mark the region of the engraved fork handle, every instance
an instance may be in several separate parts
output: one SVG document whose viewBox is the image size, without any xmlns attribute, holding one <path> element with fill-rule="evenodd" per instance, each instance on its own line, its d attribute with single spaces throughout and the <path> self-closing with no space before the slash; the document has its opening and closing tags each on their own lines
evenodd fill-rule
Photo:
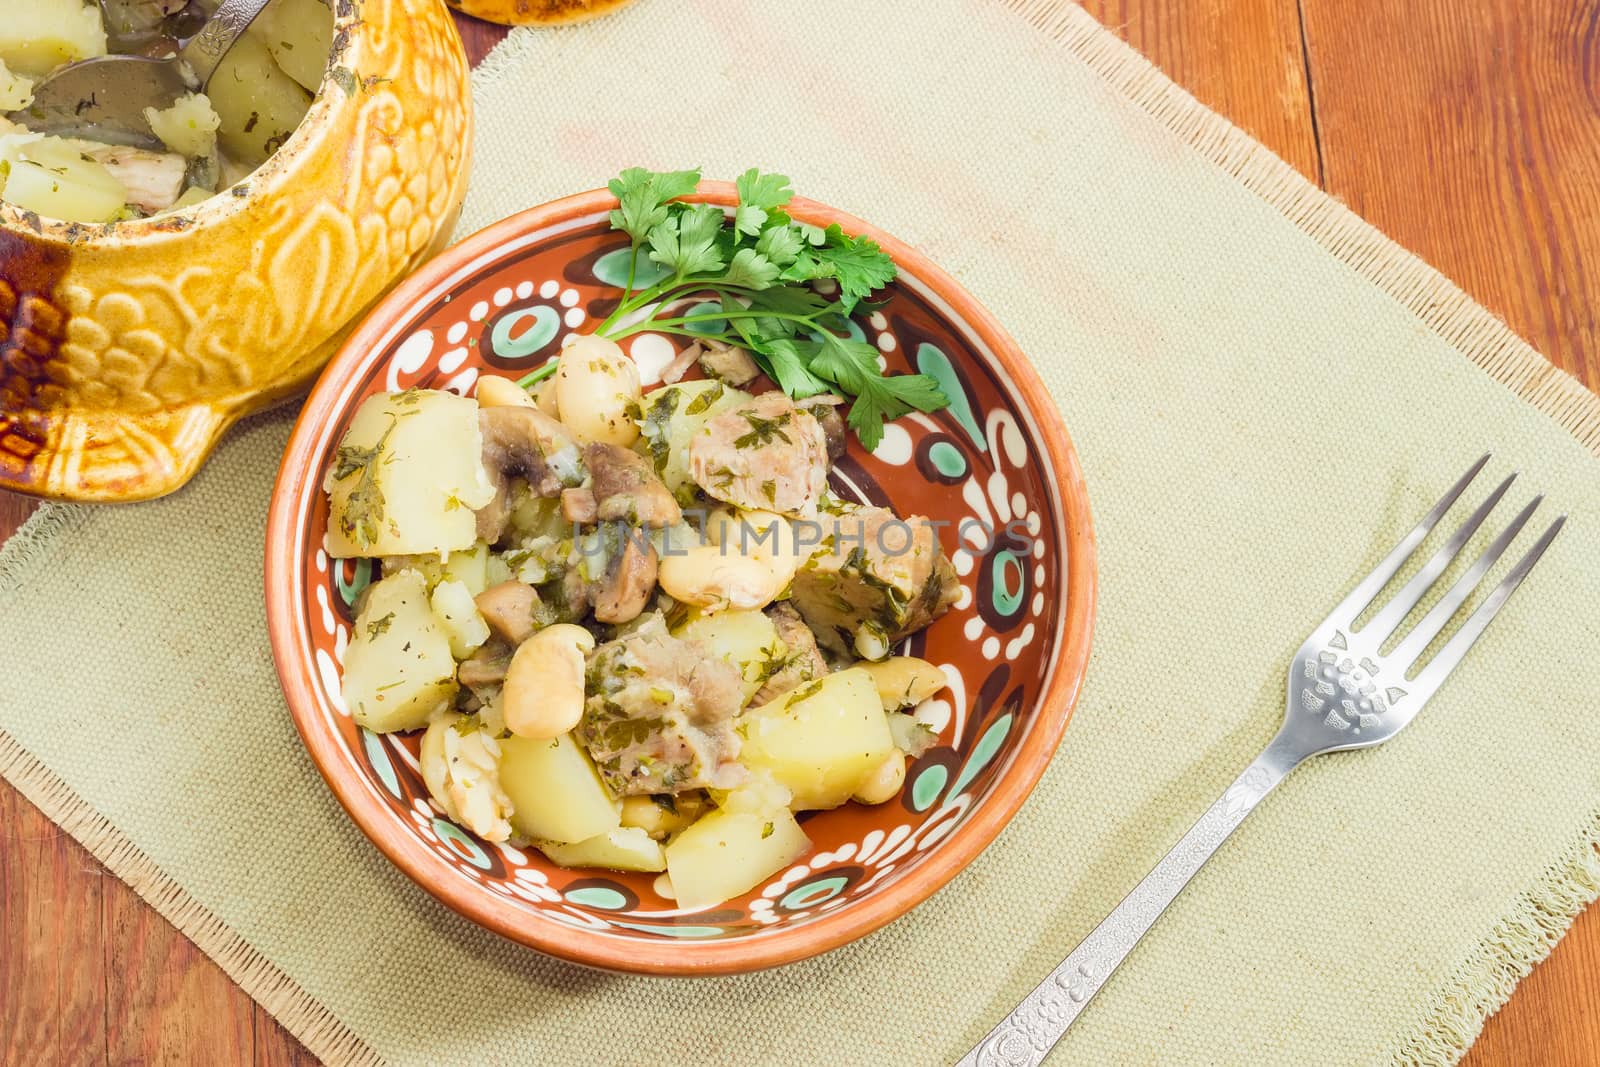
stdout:
<svg viewBox="0 0 1600 1067">
<path fill-rule="evenodd" d="M 1171 902 L 1255 806 L 1304 758 L 1304 751 L 1281 732 L 1152 870 L 1023 1002 L 957 1063 L 957 1067 L 1036 1067 Z"/>
</svg>

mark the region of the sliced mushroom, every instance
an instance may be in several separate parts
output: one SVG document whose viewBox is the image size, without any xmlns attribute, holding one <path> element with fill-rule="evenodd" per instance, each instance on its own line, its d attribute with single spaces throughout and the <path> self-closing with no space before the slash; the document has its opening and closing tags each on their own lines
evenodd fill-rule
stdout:
<svg viewBox="0 0 1600 1067">
<path fill-rule="evenodd" d="M 833 394 L 823 394 L 797 402 L 797 406 L 811 412 L 822 427 L 830 460 L 836 461 L 845 453 L 847 445 L 847 427 L 838 409 L 844 399 Z"/>
<path fill-rule="evenodd" d="M 479 418 L 483 442 L 481 460 L 498 487 L 496 497 L 478 512 L 478 537 L 493 545 L 503 537 L 510 517 L 509 495 L 511 478 L 524 478 L 535 496 L 556 497 L 565 486 L 581 481 L 582 473 L 577 445 L 563 425 L 535 407 L 511 406 L 493 406 L 480 409 Z"/>
<path fill-rule="evenodd" d="M 499 685 L 503 682 L 510 663 L 512 649 L 501 641 L 492 640 L 477 650 L 466 660 L 461 663 L 457 671 L 459 683 L 476 693 L 490 687 Z"/>
<path fill-rule="evenodd" d="M 734 387 L 742 387 L 755 379 L 762 372 L 747 350 L 711 338 L 700 342 L 705 351 L 699 357 L 700 368 L 708 375 Z"/>
<path fill-rule="evenodd" d="M 591 489 L 582 487 L 563 490 L 561 500 L 563 517 L 571 524 L 592 524 L 598 521 L 596 498 Z"/>
<path fill-rule="evenodd" d="M 649 460 L 635 452 L 612 444 L 598 443 L 588 445 L 583 452 L 585 465 L 592 479 L 591 491 L 596 504 L 596 515 L 599 521 L 622 521 L 650 527 L 671 527 L 681 521 L 682 513 L 678 503 L 656 474 Z"/>
<path fill-rule="evenodd" d="M 631 621 L 642 613 L 656 585 L 658 557 L 654 547 L 642 531 L 614 524 L 610 528 L 621 543 L 609 547 L 607 565 L 602 579 L 591 584 L 589 594 L 596 620 L 615 625 Z"/>
<path fill-rule="evenodd" d="M 522 643 L 535 632 L 535 613 L 540 606 L 540 598 L 533 586 L 517 581 L 507 581 L 487 589 L 474 599 L 478 610 L 493 631 L 514 646 Z"/>
</svg>

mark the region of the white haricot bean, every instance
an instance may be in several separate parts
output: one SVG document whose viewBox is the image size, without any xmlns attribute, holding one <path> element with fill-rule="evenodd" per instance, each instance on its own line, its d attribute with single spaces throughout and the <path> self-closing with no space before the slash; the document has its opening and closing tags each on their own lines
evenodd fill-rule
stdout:
<svg viewBox="0 0 1600 1067">
<path fill-rule="evenodd" d="M 897 749 L 891 752 L 857 789 L 853 799 L 864 804 L 874 805 L 883 803 L 898 795 L 906 776 L 905 755 Z"/>
<path fill-rule="evenodd" d="M 727 552 L 716 545 L 708 543 L 694 546 L 678 554 L 669 554 L 659 561 L 657 580 L 662 589 L 679 602 L 714 610 L 731 609 L 760 610 L 772 602 L 783 589 L 767 562 Z"/>
<path fill-rule="evenodd" d="M 533 387 L 532 395 L 536 405 L 543 412 L 551 417 L 559 420 L 560 416 L 556 400 L 556 391 L 555 382 L 553 377 L 544 380 Z"/>
<path fill-rule="evenodd" d="M 594 649 L 594 638 L 587 630 L 572 624 L 556 624 L 536 632 L 518 647 L 508 667 L 502 690 L 501 709 L 507 729 L 518 736 L 536 739 L 555 738 L 573 729 L 583 715 L 586 654 Z"/>
<path fill-rule="evenodd" d="M 885 711 L 893 711 L 918 704 L 931 697 L 947 685 L 946 675 L 936 666 L 925 660 L 913 657 L 896 656 L 876 663 L 863 663 L 858 665 L 872 677 Z"/>
<path fill-rule="evenodd" d="M 639 431 L 636 421 L 641 392 L 637 367 L 614 341 L 587 334 L 563 349 L 554 380 L 555 397 L 562 421 L 581 444 L 608 443 L 626 447 L 637 439 Z"/>
<path fill-rule="evenodd" d="M 475 394 L 480 407 L 514 406 L 523 407 L 536 407 L 535 401 L 524 389 L 511 379 L 492 375 L 481 376 L 478 381 Z"/>
<path fill-rule="evenodd" d="M 774 513 L 762 511 L 734 511 L 719 509 L 708 517 L 706 527 L 707 540 L 722 547 L 729 555 L 744 555 L 762 562 L 771 572 L 780 591 L 790 583 L 803 560 L 803 555 L 797 548 L 795 535 L 787 519 Z"/>
</svg>

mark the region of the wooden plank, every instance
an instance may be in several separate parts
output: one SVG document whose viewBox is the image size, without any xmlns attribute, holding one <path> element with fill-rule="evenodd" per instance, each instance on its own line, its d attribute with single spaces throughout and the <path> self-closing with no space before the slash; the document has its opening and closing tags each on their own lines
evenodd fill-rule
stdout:
<svg viewBox="0 0 1600 1067">
<path fill-rule="evenodd" d="M 114 881 L 86 851 L 7 785 L 0 787 L 0 1007 L 0 1064 L 86 1065 L 104 1063 L 106 984 L 100 961 L 103 940 L 100 919 L 102 885 Z"/>
<path fill-rule="evenodd" d="M 1082 0 L 1084 7 L 1198 99 L 1245 130 L 1314 181 L 1318 178 L 1318 157 L 1304 63 L 1297 0 Z"/>
<path fill-rule="evenodd" d="M 1450 277 L 1546 355 L 1594 388 L 1600 387 L 1600 161 L 1600 7 L 1592 0 L 1411 0 L 1406 2 L 1302 0 L 1314 102 L 1328 191 Z"/>
<path fill-rule="evenodd" d="M 1381 229 L 1445 273 L 1555 362 L 1600 389 L 1600 126 L 1600 5 L 1593 0 L 1417 0 L 1401 3 L 1302 0 L 1313 101 L 1327 189 Z M 1591 907 L 1549 958 L 1521 985 L 1464 1060 L 1465 1067 L 1512 1067 L 1519 1064 L 1584 1065 L 1600 1063 L 1600 913 Z"/>
<path fill-rule="evenodd" d="M 119 880 L 105 877 L 103 904 L 105 935 L 102 965 L 107 982 L 105 1062 L 114 1065 L 247 1064 L 254 1059 L 254 1002 L 188 940 Z"/>
</svg>

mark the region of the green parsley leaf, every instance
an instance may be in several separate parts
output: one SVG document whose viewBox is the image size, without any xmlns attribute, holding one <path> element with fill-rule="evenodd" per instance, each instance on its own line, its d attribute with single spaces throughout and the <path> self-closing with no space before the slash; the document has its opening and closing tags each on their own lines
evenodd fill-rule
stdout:
<svg viewBox="0 0 1600 1067">
<path fill-rule="evenodd" d="M 664 221 L 668 215 L 667 202 L 693 192 L 701 179 L 699 170 L 656 173 L 640 168 L 630 168 L 608 183 L 608 189 L 620 202 L 619 208 L 612 211 L 609 216 L 612 226 L 629 234 L 636 244 L 644 242 L 652 228 Z"/>
<path fill-rule="evenodd" d="M 761 231 L 755 246 L 756 251 L 762 254 L 779 267 L 786 267 L 795 262 L 804 246 L 803 239 L 791 224 L 771 225 Z"/>
<path fill-rule="evenodd" d="M 751 168 L 739 177 L 735 183 L 739 201 L 735 214 L 735 230 L 741 233 L 754 236 L 760 232 L 768 217 L 768 211 L 787 204 L 794 194 L 788 178 L 782 175 L 762 175 L 757 168 Z"/>
<path fill-rule="evenodd" d="M 761 290 L 770 287 L 778 280 L 780 272 L 778 267 L 764 255 L 752 248 L 740 248 L 727 267 L 726 277 L 720 282 L 730 286 Z"/>
<path fill-rule="evenodd" d="M 843 308 L 848 315 L 857 303 L 895 278 L 896 270 L 892 260 L 869 237 L 851 238 L 836 223 L 826 230 L 827 244 L 816 253 L 821 263 L 839 283 Z"/>
<path fill-rule="evenodd" d="M 726 263 L 717 244 L 725 220 L 721 208 L 707 204 L 695 204 L 672 213 L 649 232 L 650 259 L 676 272 L 678 276 L 720 271 Z"/>
</svg>

